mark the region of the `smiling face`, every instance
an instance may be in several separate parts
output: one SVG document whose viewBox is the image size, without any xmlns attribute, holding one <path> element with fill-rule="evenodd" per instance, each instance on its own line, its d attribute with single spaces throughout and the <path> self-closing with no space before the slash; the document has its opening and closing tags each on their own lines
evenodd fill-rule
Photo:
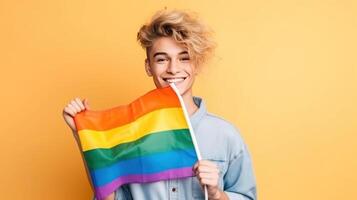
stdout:
<svg viewBox="0 0 357 200">
<path fill-rule="evenodd" d="M 153 77 L 154 82 L 157 88 L 165 87 L 169 85 L 169 83 L 174 82 L 180 92 L 181 96 L 192 95 L 192 87 L 195 78 L 196 72 L 189 55 L 186 47 L 176 42 L 173 38 L 169 37 L 160 37 L 154 41 L 153 45 L 150 49 L 148 53 L 148 57 L 145 61 L 145 68 L 148 75 Z"/>
</svg>

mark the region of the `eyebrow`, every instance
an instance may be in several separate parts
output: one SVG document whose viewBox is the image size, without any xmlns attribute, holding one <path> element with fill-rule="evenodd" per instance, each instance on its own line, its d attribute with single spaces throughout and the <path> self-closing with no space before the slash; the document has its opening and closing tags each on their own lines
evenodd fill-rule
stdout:
<svg viewBox="0 0 357 200">
<path fill-rule="evenodd" d="M 167 56 L 168 54 L 165 52 L 157 52 L 152 56 L 154 57 L 158 55 L 163 55 Z M 178 55 L 187 54 L 188 54 L 188 51 L 183 51 L 178 54 Z"/>
</svg>

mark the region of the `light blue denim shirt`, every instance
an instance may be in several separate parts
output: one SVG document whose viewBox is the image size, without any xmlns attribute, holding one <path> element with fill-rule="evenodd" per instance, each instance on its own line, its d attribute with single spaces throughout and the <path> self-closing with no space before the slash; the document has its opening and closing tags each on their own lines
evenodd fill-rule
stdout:
<svg viewBox="0 0 357 200">
<path fill-rule="evenodd" d="M 200 152 L 203 159 L 212 161 L 216 163 L 220 171 L 219 182 L 219 186 L 228 196 L 232 200 L 257 200 L 256 182 L 251 159 L 248 149 L 240 134 L 240 130 L 227 121 L 211 113 L 207 112 L 204 102 L 200 97 L 194 96 L 193 99 L 195 103 L 199 108 L 194 114 L 189 117 L 195 134 Z M 115 191 L 115 200 L 179 200 L 204 199 L 204 193 L 200 186 L 197 177 L 190 177 L 179 179 L 162 181 L 150 183 L 134 183 L 123 185 Z"/>
</svg>

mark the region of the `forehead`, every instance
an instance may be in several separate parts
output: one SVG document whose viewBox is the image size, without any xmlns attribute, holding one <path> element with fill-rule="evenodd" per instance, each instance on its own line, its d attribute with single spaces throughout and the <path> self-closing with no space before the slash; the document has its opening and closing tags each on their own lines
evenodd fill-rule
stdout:
<svg viewBox="0 0 357 200">
<path fill-rule="evenodd" d="M 184 45 L 177 42 L 172 38 L 170 37 L 159 37 L 161 38 L 157 38 L 153 43 L 153 45 L 150 49 L 150 56 L 152 56 L 156 53 L 159 52 L 163 52 L 169 55 L 175 56 L 184 51 L 187 51 L 187 47 L 184 46 Z"/>
</svg>

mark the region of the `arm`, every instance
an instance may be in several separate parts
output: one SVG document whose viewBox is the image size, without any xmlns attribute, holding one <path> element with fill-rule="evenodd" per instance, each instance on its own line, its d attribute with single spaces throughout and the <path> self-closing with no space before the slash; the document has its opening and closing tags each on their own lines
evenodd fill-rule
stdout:
<svg viewBox="0 0 357 200">
<path fill-rule="evenodd" d="M 256 183 L 255 176 L 253 170 L 250 154 L 245 143 L 242 140 L 241 144 L 242 147 L 238 153 L 234 154 L 232 158 L 230 159 L 227 171 L 224 177 L 224 191 L 228 197 L 232 200 L 257 200 L 256 187 Z"/>
</svg>

